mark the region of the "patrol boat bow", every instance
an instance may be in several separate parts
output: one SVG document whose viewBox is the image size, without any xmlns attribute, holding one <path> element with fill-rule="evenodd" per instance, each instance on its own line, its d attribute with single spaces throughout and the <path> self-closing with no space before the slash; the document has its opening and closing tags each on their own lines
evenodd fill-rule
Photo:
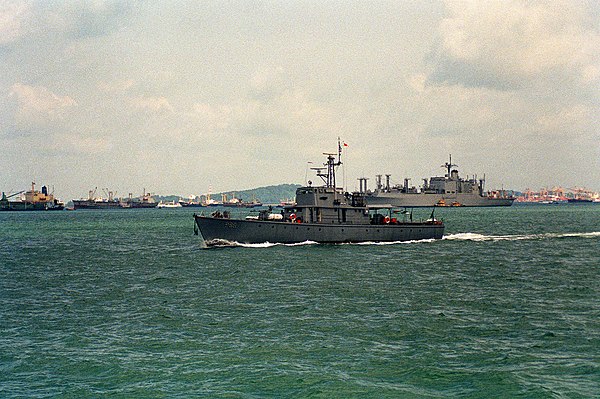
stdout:
<svg viewBox="0 0 600 399">
<path fill-rule="evenodd" d="M 296 243 L 310 241 L 321 243 L 367 242 L 388 242 L 443 238 L 444 224 L 432 217 L 426 221 L 396 220 L 391 207 L 381 206 L 370 208 L 365 201 L 364 192 L 347 193 L 341 188 L 336 188 L 335 175 L 336 168 L 341 164 L 341 147 L 339 147 L 337 162 L 333 154 L 325 153 L 327 161 L 322 168 L 313 168 L 324 182 L 323 186 L 313 187 L 311 181 L 307 187 L 299 187 L 296 192 L 296 205 L 287 206 L 279 213 L 271 213 L 271 210 L 262 210 L 257 217 L 245 219 L 231 219 L 228 212 L 215 212 L 209 217 L 194 214 L 196 233 L 200 232 L 207 244 L 222 240 L 241 243 Z M 384 207 L 388 210 L 387 216 L 379 213 Z"/>
</svg>

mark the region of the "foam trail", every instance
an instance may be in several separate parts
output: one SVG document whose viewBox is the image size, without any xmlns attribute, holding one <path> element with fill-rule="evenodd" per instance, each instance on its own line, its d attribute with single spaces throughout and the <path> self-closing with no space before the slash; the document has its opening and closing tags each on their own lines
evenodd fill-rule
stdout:
<svg viewBox="0 0 600 399">
<path fill-rule="evenodd" d="M 560 233 L 551 233 L 520 235 L 487 235 L 469 232 L 452 234 L 443 236 L 442 240 L 459 241 L 472 241 L 476 242 L 495 241 L 541 240 L 545 239 L 568 238 L 583 238 L 587 239 L 600 237 L 600 231 L 598 232 Z M 250 244 L 219 239 L 217 240 L 212 240 L 206 243 L 209 248 L 220 247 L 268 248 L 276 246 L 284 246 L 291 247 L 309 245 L 321 245 L 317 242 L 313 241 L 306 241 L 298 243 L 287 244 L 266 242 L 262 243 Z M 381 246 L 404 244 L 431 243 L 437 241 L 436 239 L 423 239 L 421 240 L 398 241 L 386 242 L 376 242 L 372 241 L 353 243 L 340 243 L 340 245 Z"/>
<path fill-rule="evenodd" d="M 303 241 L 305 242 L 287 244 L 266 242 L 262 243 L 240 243 L 236 241 L 231 241 L 220 239 L 212 240 L 206 243 L 208 247 L 233 247 L 256 248 L 268 248 L 276 246 L 294 246 L 313 245 L 319 243 L 312 241 Z"/>
<path fill-rule="evenodd" d="M 561 233 L 546 233 L 540 234 L 518 235 L 503 235 L 495 236 L 467 232 L 469 233 L 461 233 L 451 234 L 443 237 L 444 240 L 471 241 L 481 242 L 482 241 L 506 241 L 529 240 L 549 239 L 556 238 L 591 238 L 600 237 L 600 232 Z"/>
<path fill-rule="evenodd" d="M 433 242 L 437 240 L 432 238 L 432 239 L 411 240 L 405 241 L 386 241 L 380 242 L 368 241 L 366 242 L 350 243 L 346 245 L 368 245 L 381 246 L 390 245 L 407 244 L 424 243 Z"/>
<path fill-rule="evenodd" d="M 600 232 L 590 232 L 588 233 L 570 233 L 562 235 L 565 237 L 580 237 L 587 238 L 600 237 Z"/>
<path fill-rule="evenodd" d="M 311 245 L 318 244 L 318 242 L 308 240 L 306 241 L 298 243 L 284 244 L 282 245 L 287 246 L 291 246 L 289 247 L 298 246 Z"/>
</svg>

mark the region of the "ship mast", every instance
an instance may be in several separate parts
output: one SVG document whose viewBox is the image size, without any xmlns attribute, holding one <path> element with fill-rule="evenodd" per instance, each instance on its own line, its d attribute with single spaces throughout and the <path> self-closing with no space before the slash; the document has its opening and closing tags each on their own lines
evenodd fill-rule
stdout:
<svg viewBox="0 0 600 399">
<path fill-rule="evenodd" d="M 338 157 L 336 162 L 335 153 L 322 153 L 327 156 L 327 162 L 323 164 L 326 167 L 316 167 L 311 169 L 316 171 L 317 176 L 321 177 L 327 188 L 336 188 L 336 181 L 335 172 L 336 168 L 342 164 L 341 159 L 341 154 L 342 150 L 340 140 L 338 137 Z M 326 168 L 327 172 L 323 173 Z"/>
<path fill-rule="evenodd" d="M 447 177 L 450 177 L 451 172 L 451 168 L 454 167 L 459 166 L 455 164 L 452 164 L 451 154 L 449 154 L 449 162 L 447 162 L 443 165 L 440 167 L 445 167 L 447 170 Z"/>
</svg>

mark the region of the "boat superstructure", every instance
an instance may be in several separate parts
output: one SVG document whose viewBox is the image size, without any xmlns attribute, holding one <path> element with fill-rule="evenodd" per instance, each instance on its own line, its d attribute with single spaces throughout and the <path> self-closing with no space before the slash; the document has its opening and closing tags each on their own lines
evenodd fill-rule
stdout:
<svg viewBox="0 0 600 399">
<path fill-rule="evenodd" d="M 394 212 L 392 206 L 368 206 L 363 192 L 348 193 L 336 186 L 335 175 L 336 168 L 341 164 L 341 146 L 338 145 L 337 161 L 334 153 L 325 153 L 327 160 L 322 167 L 312 168 L 323 181 L 323 186 L 313 186 L 311 181 L 308 186 L 297 188 L 295 204 L 286 206 L 278 213 L 273 213 L 272 209 L 263 210 L 256 216 L 245 219 L 231 219 L 229 212 L 213 212 L 210 216 L 194 215 L 196 228 L 208 243 L 217 240 L 235 241 L 241 243 L 294 243 L 312 241 L 320 243 L 402 241 L 441 238 L 444 230 L 443 223 L 432 218 L 424 221 L 406 220 L 406 214 L 401 221 L 395 216 L 402 214 Z"/>
</svg>

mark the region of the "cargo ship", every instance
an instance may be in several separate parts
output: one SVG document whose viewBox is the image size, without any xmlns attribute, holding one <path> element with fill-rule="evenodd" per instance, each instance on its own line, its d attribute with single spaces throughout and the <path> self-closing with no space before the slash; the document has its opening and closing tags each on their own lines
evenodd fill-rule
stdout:
<svg viewBox="0 0 600 399">
<path fill-rule="evenodd" d="M 423 179 L 423 185 L 419 188 L 409 185 L 410 179 L 404 179 L 404 185 L 390 186 L 390 175 L 386 174 L 386 183 L 382 184 L 382 175 L 377 175 L 375 191 L 367 190 L 367 178 L 359 178 L 360 186 L 360 191 L 365 193 L 367 203 L 373 205 L 381 205 L 386 204 L 399 207 L 429 207 L 433 206 L 454 207 L 486 207 L 511 206 L 516 198 L 503 190 L 485 192 L 485 177 L 478 180 L 476 176 L 465 179 L 461 178 L 450 155 L 450 160 L 443 165 L 447 172 L 444 176 L 435 176 L 428 179 Z"/>
<path fill-rule="evenodd" d="M 54 195 L 49 193 L 47 186 L 42 186 L 42 191 L 35 190 L 35 183 L 32 181 L 31 191 L 23 191 L 9 195 L 7 196 L 3 191 L 0 201 L 0 211 L 39 211 L 64 210 L 64 203 L 54 197 Z M 23 194 L 21 199 L 13 201 L 9 201 L 9 199 L 21 194 Z"/>
<path fill-rule="evenodd" d="M 158 204 L 151 195 L 152 194 L 146 192 L 144 187 L 142 196 L 135 198 L 132 197 L 132 193 L 129 193 L 129 198 L 120 201 L 120 206 L 124 208 L 131 208 L 135 209 L 144 208 L 155 208 Z"/>
<path fill-rule="evenodd" d="M 96 188 L 88 192 L 88 198 L 84 199 L 72 199 L 74 210 L 81 209 L 108 209 L 121 208 L 120 201 L 114 197 L 114 193 L 111 191 L 107 191 L 108 198 L 105 198 L 96 196 L 97 186 Z"/>
</svg>

